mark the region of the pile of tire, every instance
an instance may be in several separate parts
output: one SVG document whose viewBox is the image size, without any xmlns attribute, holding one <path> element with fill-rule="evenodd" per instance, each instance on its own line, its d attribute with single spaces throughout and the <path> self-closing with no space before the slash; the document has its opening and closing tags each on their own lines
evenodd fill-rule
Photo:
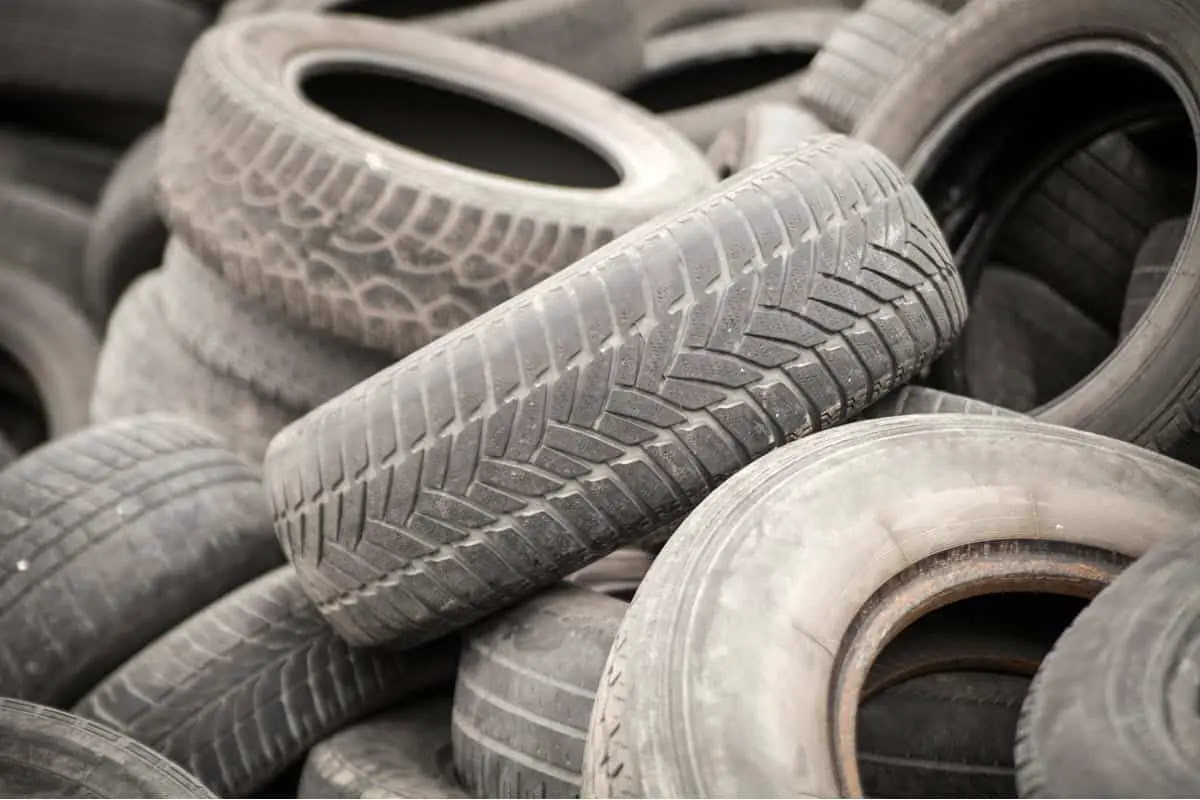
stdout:
<svg viewBox="0 0 1200 800">
<path fill-rule="evenodd" d="M 1195 796 L 1200 793 L 1200 624 L 1200 241 L 1193 237 L 1200 113 L 1200 6 L 1169 0 L 5 0 L 0 15 L 0 651 L 0 796 L 357 797 Z"/>
</svg>

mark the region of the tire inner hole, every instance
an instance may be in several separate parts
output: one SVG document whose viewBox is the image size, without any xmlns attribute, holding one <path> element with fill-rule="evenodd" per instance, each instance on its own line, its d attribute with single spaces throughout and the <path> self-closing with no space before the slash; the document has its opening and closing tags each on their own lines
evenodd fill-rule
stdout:
<svg viewBox="0 0 1200 800">
<path fill-rule="evenodd" d="M 335 7 L 339 12 L 393 19 L 404 19 L 458 10 L 486 4 L 489 0 L 345 0 Z"/>
<path fill-rule="evenodd" d="M 467 167 L 525 181 L 584 189 L 606 189 L 620 184 L 621 176 L 604 158 L 580 142 L 555 129 L 510 110 L 446 88 L 437 87 L 395 71 L 376 70 L 364 65 L 333 65 L 301 78 L 301 91 L 309 101 L 346 122 L 407 148 Z"/>
<path fill-rule="evenodd" d="M 0 350 L 0 432 L 19 452 L 25 452 L 48 440 L 48 425 L 43 400 L 34 382 L 24 367 L 8 352 Z"/>
<path fill-rule="evenodd" d="M 797 50 L 753 53 L 712 60 L 695 61 L 650 74 L 625 91 L 625 97 L 655 113 L 664 113 L 687 108 L 742 93 L 803 70 L 815 55 L 815 50 Z"/>
</svg>

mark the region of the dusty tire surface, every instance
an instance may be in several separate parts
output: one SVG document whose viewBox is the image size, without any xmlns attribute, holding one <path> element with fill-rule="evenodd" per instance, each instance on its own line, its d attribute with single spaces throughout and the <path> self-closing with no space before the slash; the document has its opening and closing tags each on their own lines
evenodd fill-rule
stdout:
<svg viewBox="0 0 1200 800">
<path fill-rule="evenodd" d="M 0 792 L 13 797 L 108 798 L 212 798 L 216 796 L 192 776 L 152 750 L 105 727 L 54 709 L 10 698 L 0 698 Z"/>
<path fill-rule="evenodd" d="M 266 476 L 279 534 L 308 592 L 340 634 L 355 643 L 427 641 L 501 609 L 613 551 L 678 521 L 724 478 L 787 440 L 845 420 L 909 379 L 952 340 L 964 322 L 962 287 L 921 200 L 873 150 L 844 137 L 829 135 L 727 183 L 722 193 L 657 220 L 341 395 L 278 434 L 266 458 Z"/>
<path fill-rule="evenodd" d="M 364 345 L 405 355 L 581 258 L 616 236 L 679 203 L 702 194 L 716 183 L 701 153 L 668 126 L 619 98 L 559 71 L 502 51 L 417 28 L 358 18 L 279 14 L 238 20 L 210 31 L 193 49 L 176 91 L 164 133 L 161 176 L 170 227 L 206 265 L 219 268 L 240 291 L 305 323 Z M 326 63 L 351 70 L 307 80 L 303 91 L 292 67 Z M 407 98 L 406 116 L 387 115 L 392 105 L 369 102 L 374 91 Z M 378 134 L 347 123 L 305 98 L 315 93 Z M 401 78 L 385 65 L 400 65 L 422 79 L 454 89 L 448 92 Z M 458 120 L 415 128 L 410 122 L 445 117 Z M 350 79 L 348 92 L 328 80 Z"/>
<path fill-rule="evenodd" d="M 1139 248 L 1125 294 L 1119 329 L 1120 338 L 1126 337 L 1147 312 L 1166 280 L 1187 231 L 1188 219 L 1172 219 L 1160 223 L 1153 229 Z"/>
<path fill-rule="evenodd" d="M 36 186 L 0 183 L 0 261 L 7 267 L 16 267 L 54 288 L 79 309 L 83 310 L 83 274 L 84 253 L 92 217 L 89 209 L 80 203 Z"/>
<path fill-rule="evenodd" d="M 829 128 L 814 115 L 801 107 L 779 102 L 768 102 L 756 105 L 744 114 L 742 118 L 722 130 L 713 141 L 706 155 L 719 179 L 725 179 L 770 157 L 777 155 L 797 146 L 808 137 L 830 132 Z"/>
<path fill-rule="evenodd" d="M 617 550 L 601 559 L 573 573 L 566 578 L 567 582 L 588 590 L 629 602 L 651 566 L 653 558 L 650 553 L 637 547 L 631 547 Z"/>
<path fill-rule="evenodd" d="M 960 395 L 920 386 L 906 386 L 890 394 L 864 411 L 860 419 L 870 419 L 922 414 L 979 414 L 991 416 L 1021 416 L 1020 414 L 1003 407 Z"/>
<path fill-rule="evenodd" d="M 402 653 L 352 649 L 334 635 L 300 589 L 289 566 L 272 571 L 212 604 L 164 635 L 107 678 L 76 706 L 75 713 L 118 729 L 187 768 L 221 796 L 243 797 L 269 782 L 314 745 L 362 717 L 451 680 L 459 643 L 450 640 Z"/>
<path fill-rule="evenodd" d="M 861 610 L 902 573 L 921 575 L 931 562 L 992 548 L 998 555 L 1062 551 L 1068 569 L 1086 551 L 1105 563 L 1107 577 L 1200 514 L 1200 472 L 1139 447 L 1086 433 L 1027 420 L 975 415 L 929 415 L 864 422 L 826 431 L 770 454 L 732 478 L 680 526 L 656 561 L 621 626 L 591 718 L 583 785 L 584 796 L 833 796 L 857 790 L 853 775 L 839 776 L 835 753 L 848 739 L 853 757 L 854 713 L 843 719 L 835 705 L 847 661 L 860 655 L 844 650 Z M 759 683 L 748 691 L 741 667 L 751 657 L 758 665 Z"/>
<path fill-rule="evenodd" d="M 11 183 L 30 184 L 89 205 L 96 202 L 110 173 L 119 157 L 119 151 L 91 142 L 49 134 L 19 126 L 0 126 L 0 180 Z"/>
</svg>

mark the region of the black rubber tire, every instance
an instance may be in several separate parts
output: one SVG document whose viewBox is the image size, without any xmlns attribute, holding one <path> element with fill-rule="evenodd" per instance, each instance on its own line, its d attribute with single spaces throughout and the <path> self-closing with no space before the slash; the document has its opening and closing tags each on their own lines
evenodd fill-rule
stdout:
<svg viewBox="0 0 1200 800">
<path fill-rule="evenodd" d="M 88 420 L 88 401 L 91 394 L 100 345 L 88 321 L 60 292 L 37 279 L 0 263 L 0 349 L 12 356 L 30 378 L 37 392 L 51 437 L 57 438 L 84 426 Z"/>
<path fill-rule="evenodd" d="M 83 308 L 82 276 L 84 255 L 91 218 L 89 210 L 82 204 L 32 185 L 0 183 L 0 258 L 5 266 L 18 268 L 56 289 L 82 312 Z"/>
<path fill-rule="evenodd" d="M 797 146 L 809 137 L 829 132 L 829 128 L 814 115 L 805 109 L 785 103 L 769 102 L 756 105 L 744 114 L 741 119 L 722 130 L 713 141 L 707 152 L 707 159 L 719 178 L 723 180 L 768 158 L 782 153 Z"/>
<path fill-rule="evenodd" d="M 349 727 L 314 747 L 307 757 L 297 796 L 301 798 L 470 798 L 460 786 L 454 773 L 450 734 L 452 699 L 447 694 L 404 706 Z"/>
<path fill-rule="evenodd" d="M 7 696 L 63 707 L 78 700 L 109 672 L 176 623 L 281 562 L 260 488 L 260 475 L 212 435 L 185 418 L 148 416 L 86 429 L 35 450 L 0 473 L 0 681 Z"/>
<path fill-rule="evenodd" d="M 92 318 L 101 323 L 107 320 L 123 291 L 139 276 L 160 266 L 168 234 L 156 206 L 157 170 L 161 139 L 161 127 L 155 127 L 139 138 L 120 160 L 106 185 L 91 225 L 83 265 L 83 288 L 87 311 Z"/>
<path fill-rule="evenodd" d="M 1188 220 L 1184 218 L 1164 221 L 1155 226 L 1138 251 L 1126 291 L 1124 305 L 1120 319 L 1119 334 L 1122 339 L 1127 336 L 1146 313 L 1164 284 L 1187 232 Z"/>
<path fill-rule="evenodd" d="M 75 713 L 101 722 L 140 741 L 190 770 L 222 797 L 243 797 L 263 786 L 304 755 L 309 748 L 362 717 L 449 682 L 454 674 L 459 642 L 450 639 L 404 653 L 349 648 L 336 637 L 301 591 L 292 569 L 283 566 L 219 600 L 161 637 L 101 683 L 75 707 Z"/>
<path fill-rule="evenodd" d="M 706 150 L 726 127 L 739 121 L 749 109 L 762 102 L 786 102 L 794 97 L 798 80 L 811 60 L 825 44 L 834 30 L 850 15 L 844 8 L 815 7 L 759 13 L 718 20 L 657 38 L 647 43 L 645 66 L 639 80 L 625 90 L 624 95 L 657 114 L 700 148 Z M 789 57 L 796 60 L 793 71 L 744 89 L 739 73 L 761 78 L 759 62 L 747 59 Z M 724 84 L 731 84 L 732 91 L 715 96 Z M 697 76 L 689 73 L 698 69 L 705 71 Z"/>
<path fill-rule="evenodd" d="M 972 559 L 1003 542 L 1027 541 L 1034 547 L 1064 546 L 1063 562 L 1077 563 L 1080 548 L 1104 555 L 1108 567 L 1093 578 L 1097 583 L 1200 514 L 1200 472 L 1139 447 L 1070 429 L 1021 419 L 975 415 L 925 415 L 864 422 L 835 429 L 787 446 L 741 471 L 688 517 L 667 544 L 630 607 L 606 667 L 589 730 L 583 794 L 592 797 L 846 796 L 835 766 L 834 742 L 853 739 L 853 729 L 834 729 L 834 692 L 850 652 L 843 650 L 863 609 L 885 585 L 911 568 L 924 572 L 931 557 Z M 754 686 L 746 686 L 745 663 L 756 663 Z"/>
<path fill-rule="evenodd" d="M 0 182 L 30 184 L 90 206 L 97 201 L 107 178 L 119 156 L 118 151 L 93 142 L 48 134 L 36 130 L 8 126 L 0 128 Z"/>
<path fill-rule="evenodd" d="M 148 748 L 100 725 L 51 708 L 8 698 L 0 698 L 0 793 L 7 797 L 112 798 L 212 798 L 216 796 L 192 776 Z"/>
<path fill-rule="evenodd" d="M 919 372 L 963 325 L 961 283 L 920 199 L 873 150 L 845 137 L 828 135 L 725 184 L 722 193 L 658 219 L 321 407 L 276 436 L 267 455 L 266 474 L 280 538 L 287 543 L 306 588 L 338 631 L 353 643 L 426 641 L 472 622 L 682 518 L 719 482 L 784 441 L 845 420 Z"/>
<path fill-rule="evenodd" d="M 854 130 L 859 120 L 878 95 L 908 64 L 924 44 L 938 35 L 950 18 L 949 14 L 922 0 L 867 0 L 830 35 L 828 41 L 798 83 L 798 99 L 835 131 L 848 133 Z"/>
<path fill-rule="evenodd" d="M 489 44 L 551 65 L 606 87 L 621 87 L 635 79 L 643 63 L 643 46 L 636 22 L 636 9 L 642 0 L 479 0 L 456 9 L 428 12 L 430 4 L 420 5 L 401 0 L 235 0 L 227 5 L 221 19 L 226 20 L 274 11 L 307 11 L 353 13 L 428 27 L 452 36 Z"/>
<path fill-rule="evenodd" d="M 452 735 L 454 760 L 460 779 L 473 796 L 503 798 L 542 797 L 579 797 L 585 738 L 594 699 L 613 640 L 629 603 L 572 586 L 558 585 L 465 633 L 454 700 Z"/>
<path fill-rule="evenodd" d="M 991 416 L 1006 416 L 1019 417 L 1023 415 L 1006 408 L 974 399 L 920 386 L 907 386 L 890 394 L 864 411 L 859 418 L 870 419 L 921 414 L 942 414 L 946 413 L 979 414 Z"/>
<path fill-rule="evenodd" d="M 394 358 L 306 329 L 243 296 L 211 270 L 200 264 L 177 239 L 171 241 L 165 258 L 160 293 L 165 320 L 193 356 L 215 372 L 250 387 L 255 394 L 281 407 L 307 412 L 393 363 Z"/>
<path fill-rule="evenodd" d="M 653 558 L 648 551 L 634 547 L 618 549 L 601 559 L 569 575 L 565 580 L 578 587 L 629 602 L 651 566 Z"/>
<path fill-rule="evenodd" d="M 1187 533 L 1155 547 L 1095 598 L 1060 639 L 1040 670 L 1022 712 L 1016 754 L 1021 797 L 1190 797 L 1200 792 L 1200 769 L 1194 756 L 1198 723 L 1195 709 L 1197 649 L 1196 620 L 1200 607 L 1200 541 L 1193 525 Z"/>
<path fill-rule="evenodd" d="M 97 423 L 153 412 L 169 412 L 190 416 L 212 430 L 252 462 L 260 465 L 270 439 L 291 421 L 302 415 L 303 410 L 284 407 L 256 394 L 252 386 L 204 365 L 188 350 L 165 318 L 161 294 L 164 274 L 156 270 L 135 281 L 114 310 L 96 373 L 95 388 L 91 403 L 91 419 Z"/>
<path fill-rule="evenodd" d="M 566 266 L 645 219 L 708 190 L 716 182 L 701 153 L 663 123 L 602 90 L 553 69 L 492 48 L 410 27 L 351 17 L 281 14 L 244 19 L 215 28 L 195 47 L 182 76 L 166 126 L 161 174 L 171 228 L 207 266 L 218 266 L 241 291 L 308 324 L 369 346 L 404 355 Z M 619 185 L 601 191 L 515 179 L 425 155 L 348 124 L 303 99 L 288 70 L 298 59 L 327 58 L 338 48 L 353 54 L 353 63 L 378 66 L 402 60 L 408 73 L 488 100 L 490 114 L 515 109 L 595 144 L 625 177 Z M 507 138 L 477 121 L 453 129 L 487 134 L 478 141 L 442 136 L 437 146 L 459 147 L 457 158 L 502 155 L 497 143 L 526 170 L 579 172 L 578 152 L 550 127 L 538 127 L 536 137 Z"/>
</svg>

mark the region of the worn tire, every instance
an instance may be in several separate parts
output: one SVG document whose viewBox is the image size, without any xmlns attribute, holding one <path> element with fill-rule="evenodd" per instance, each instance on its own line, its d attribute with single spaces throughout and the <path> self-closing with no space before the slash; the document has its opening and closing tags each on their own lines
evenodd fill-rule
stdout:
<svg viewBox="0 0 1200 800">
<path fill-rule="evenodd" d="M 877 96 L 907 65 L 924 44 L 938 35 L 950 19 L 950 14 L 920 0 L 867 0 L 835 30 L 798 83 L 797 96 L 801 103 L 817 115 L 833 130 L 848 133 L 854 130 L 858 121 Z"/>
<path fill-rule="evenodd" d="M 711 22 L 657 38 L 647 43 L 645 67 L 639 79 L 623 94 L 661 117 L 701 149 L 707 149 L 725 128 L 741 119 L 745 113 L 759 103 L 788 101 L 795 96 L 797 80 L 849 12 L 835 7 L 816 7 L 759 13 Z"/>
<path fill-rule="evenodd" d="M 860 419 L 869 419 L 921 414 L 979 414 L 991 416 L 1008 416 L 1017 417 L 1021 415 L 1004 407 L 930 388 L 917 386 L 907 386 L 890 394 L 871 406 L 862 413 Z"/>
<path fill-rule="evenodd" d="M 279 532 L 310 594 L 330 621 L 350 642 L 416 644 L 468 624 L 684 517 L 714 486 L 756 458 L 794 437 L 843 421 L 916 374 L 962 327 L 964 301 L 958 277 L 917 194 L 898 180 L 892 165 L 858 142 L 831 134 L 725 184 L 722 193 L 648 224 L 537 287 L 336 398 L 278 434 L 267 455 L 266 474 Z"/>
<path fill-rule="evenodd" d="M 105 183 L 119 156 L 119 151 L 88 141 L 47 134 L 39 131 L 15 127 L 0 127 L 0 181 L 33 185 L 90 206 L 97 201 Z"/>
<path fill-rule="evenodd" d="M 635 7 L 641 28 L 651 38 L 719 20 L 749 14 L 779 10 L 790 10 L 799 7 L 851 7 L 857 0 L 640 0 Z"/>
<path fill-rule="evenodd" d="M 74 712 L 111 726 L 185 766 L 221 796 L 243 797 L 270 781 L 314 745 L 362 717 L 441 684 L 447 684 L 454 673 L 458 642 L 450 640 L 402 653 L 351 649 L 335 636 L 299 588 L 292 569 L 284 566 L 224 597 L 167 633 L 107 678 L 79 703 Z M 252 719 L 253 733 L 244 736 L 241 726 Z"/>
<path fill-rule="evenodd" d="M 626 615 L 607 666 L 590 724 L 583 790 L 585 796 L 844 796 L 861 790 L 855 774 L 840 774 L 837 765 L 854 756 L 855 667 L 872 655 L 857 634 L 863 608 L 879 606 L 881 588 L 899 592 L 895 616 L 922 600 L 902 591 L 932 573 L 947 575 L 946 592 L 968 589 L 990 562 L 998 564 L 997 583 L 1015 566 L 1006 553 L 1039 570 L 1042 563 L 1058 562 L 1047 574 L 1081 575 L 1091 586 L 1111 579 L 1125 563 L 1200 515 L 1200 472 L 1130 444 L 1035 421 L 975 415 L 929 415 L 864 422 L 827 431 L 765 457 L 730 480 L 685 521 L 664 548 Z M 756 664 L 757 682 L 748 690 L 744 668 L 749 658 Z M 973 568 L 956 574 L 959 561 Z"/>
<path fill-rule="evenodd" d="M 778 101 L 755 105 L 738 120 L 721 131 L 713 141 L 706 155 L 718 178 L 723 180 L 768 158 L 777 155 L 797 146 L 809 137 L 829 132 L 829 128 L 808 110 Z"/>
<path fill-rule="evenodd" d="M 654 557 L 646 550 L 635 547 L 618 549 L 601 559 L 569 575 L 565 580 L 578 587 L 629 602 L 651 566 Z"/>
<path fill-rule="evenodd" d="M 163 798 L 214 798 L 212 792 L 173 763 L 137 742 L 94 723 L 54 709 L 9 698 L 0 698 L 0 792 L 9 797 Z"/>
<path fill-rule="evenodd" d="M 160 150 L 161 128 L 155 127 L 139 138 L 120 160 L 106 185 L 91 225 L 83 265 L 83 291 L 89 316 L 102 323 L 107 320 L 123 291 L 139 276 L 160 266 L 168 235 L 156 205 L 157 181 L 157 164 Z"/>
<path fill-rule="evenodd" d="M 1164 221 L 1155 226 L 1138 250 L 1126 292 L 1120 321 L 1119 334 L 1122 339 L 1129 334 L 1149 309 L 1166 279 L 1174 262 L 1187 231 L 1188 219 L 1181 218 Z"/>
<path fill-rule="evenodd" d="M 16 267 L 54 288 L 79 309 L 83 309 L 82 278 L 84 255 L 91 218 L 89 210 L 81 204 L 32 185 L 0 183 L 0 258 L 6 267 Z"/>
<path fill-rule="evenodd" d="M 259 475 L 209 433 L 183 418 L 148 416 L 87 429 L 39 448 L 0 473 L 0 680 L 7 696 L 63 707 L 77 700 L 105 675 L 173 625 L 281 562 L 261 493 Z"/>
<path fill-rule="evenodd" d="M 241 20 L 214 29 L 195 47 L 182 76 L 166 126 L 161 173 L 171 228 L 207 265 L 219 268 L 240 290 L 304 322 L 368 346 L 406 354 L 566 266 L 645 219 L 708 190 L 716 182 L 701 153 L 664 124 L 610 94 L 550 68 L 491 48 L 410 27 L 353 18 L 281 14 Z M 431 126 L 426 147 L 459 148 L 458 158 L 516 158 L 526 181 L 428 156 L 345 123 L 308 102 L 285 83 L 288 66 L 306 55 L 347 47 L 362 65 L 402 62 L 417 77 L 488 99 L 502 129 L 511 122 L 502 107 L 517 108 L 595 144 L 625 177 L 611 189 L 583 189 L 545 183 L 555 170 L 586 184 L 612 172 L 588 153 L 586 165 L 564 135 L 547 128 L 509 139 L 489 125 L 456 123 L 465 136 L 477 128 L 491 138 L 458 140 Z M 428 119 L 446 104 L 449 93 L 430 100 Z"/>
<path fill-rule="evenodd" d="M 465 633 L 455 693 L 452 732 L 454 760 L 460 779 L 474 797 L 578 797 L 587 724 L 608 653 L 629 603 L 570 586 L 560 584 Z"/>
</svg>

